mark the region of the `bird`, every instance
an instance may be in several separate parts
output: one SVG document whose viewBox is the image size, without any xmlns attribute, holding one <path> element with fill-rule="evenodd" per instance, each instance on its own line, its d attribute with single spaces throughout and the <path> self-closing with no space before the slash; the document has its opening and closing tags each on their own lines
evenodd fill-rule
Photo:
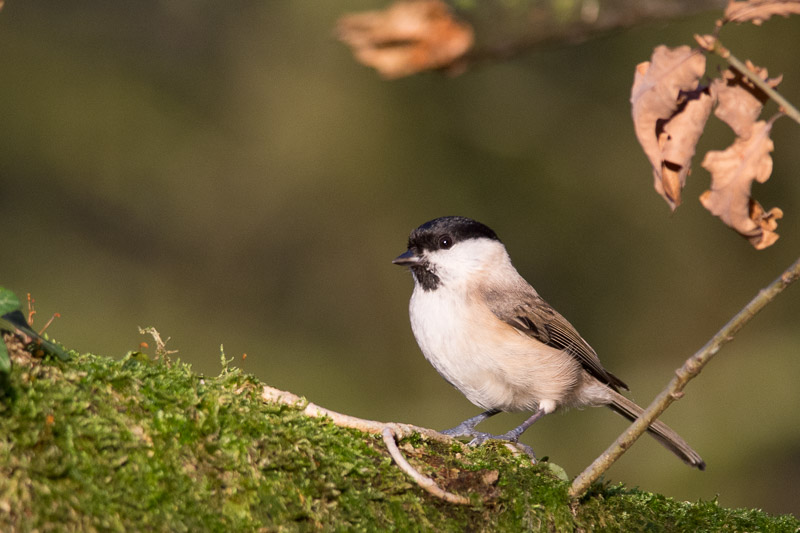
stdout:
<svg viewBox="0 0 800 533">
<path fill-rule="evenodd" d="M 513 266 L 506 248 L 493 230 L 478 221 L 463 216 L 445 216 L 424 223 L 410 233 L 406 251 L 393 260 L 393 264 L 409 268 L 415 284 L 408 306 L 411 328 L 422 353 L 443 378 L 484 411 L 442 432 L 454 438 L 471 438 L 470 445 L 477 446 L 491 439 L 515 442 L 536 421 L 555 411 L 592 406 L 606 406 L 632 422 L 644 412 L 642 408 L 618 391 L 629 388 L 622 380 L 604 368 L 595 351 L 570 323 L 538 294 Z M 658 419 L 647 428 L 650 435 L 690 466 L 703 470 L 706 462 L 676 432 Z M 521 425 L 499 436 L 478 431 L 476 425 L 501 412 L 532 412 Z"/>
</svg>

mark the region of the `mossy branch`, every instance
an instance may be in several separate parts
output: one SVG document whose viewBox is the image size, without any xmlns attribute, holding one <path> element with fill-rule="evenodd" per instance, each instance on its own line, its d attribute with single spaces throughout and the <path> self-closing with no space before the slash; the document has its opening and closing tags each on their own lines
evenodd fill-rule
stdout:
<svg viewBox="0 0 800 533">
<path fill-rule="evenodd" d="M 414 469 L 401 453 L 395 440 L 418 434 L 437 442 L 450 445 L 463 446 L 461 442 L 441 433 L 431 429 L 402 423 L 367 420 L 327 409 L 310 402 L 290 392 L 264 385 L 261 396 L 265 401 L 299 408 L 307 416 L 314 418 L 326 417 L 339 427 L 345 427 L 381 436 L 391 456 L 399 468 L 404 472 L 419 486 L 436 497 L 448 502 L 465 505 L 475 503 L 469 498 L 449 492 L 439 487 L 433 480 Z M 525 453 L 520 444 L 506 443 L 506 447 L 516 456 Z"/>
<path fill-rule="evenodd" d="M 793 516 L 772 517 L 759 510 L 725 509 L 715 501 L 688 503 L 618 485 L 596 485 L 580 503 L 569 502 L 565 477 L 548 461 L 533 466 L 527 457 L 515 457 L 495 442 L 477 447 L 463 446 L 442 434 L 408 425 L 366 421 L 321 408 L 291 393 L 279 391 L 225 363 L 219 377 L 197 375 L 184 363 L 173 360 L 170 366 L 133 352 L 120 361 L 74 351 L 70 362 L 32 357 L 15 337 L 8 335 L 14 364 L 8 379 L 15 394 L 0 402 L 0 531 L 60 529 L 70 531 L 184 530 L 195 531 L 316 530 L 551 531 L 595 530 L 600 523 L 608 530 L 644 530 L 656 524 L 665 530 L 796 531 L 800 524 Z M 385 449 L 387 428 L 400 428 L 405 438 L 399 448 L 415 469 L 447 493 L 467 496 L 471 505 L 453 505 L 421 489 L 393 464 Z M 341 427 L 363 427 L 370 433 Z"/>
<path fill-rule="evenodd" d="M 360 418 L 330 410 L 308 401 L 301 397 L 287 391 L 283 391 L 264 384 L 260 397 L 265 401 L 280 404 L 300 409 L 307 416 L 314 418 L 328 417 L 336 426 L 349 428 L 377 435 L 382 435 L 384 429 L 388 427 L 398 439 L 418 434 L 437 442 L 447 444 L 460 443 L 448 436 L 431 429 L 402 423 L 374 421 Z"/>
<path fill-rule="evenodd" d="M 396 436 L 391 427 L 385 426 L 382 432 L 383 440 L 391 456 L 400 469 L 410 476 L 419 486 L 431 494 L 450 503 L 465 505 L 471 503 L 469 498 L 449 492 L 439 487 L 434 480 L 429 477 L 423 475 L 412 466 L 401 453 L 396 441 Z"/>
<path fill-rule="evenodd" d="M 623 433 L 617 438 L 615 442 L 573 481 L 569 493 L 572 498 L 578 498 L 646 431 L 648 426 L 665 411 L 671 403 L 682 397 L 684 388 L 690 380 L 694 378 L 721 348 L 725 344 L 731 340 L 753 317 L 787 287 L 800 277 L 800 259 L 798 259 L 767 287 L 763 289 L 704 345 L 678 369 L 670 383 L 653 401 L 639 418 Z"/>
</svg>

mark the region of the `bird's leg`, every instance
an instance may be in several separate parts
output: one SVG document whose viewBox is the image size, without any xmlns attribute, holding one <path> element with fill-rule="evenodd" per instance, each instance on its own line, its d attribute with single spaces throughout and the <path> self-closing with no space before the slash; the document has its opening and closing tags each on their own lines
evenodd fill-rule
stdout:
<svg viewBox="0 0 800 533">
<path fill-rule="evenodd" d="M 486 419 L 499 413 L 500 409 L 490 409 L 479 414 L 462 422 L 458 425 L 452 428 L 444 430 L 440 433 L 456 438 L 465 436 L 478 438 L 479 435 L 489 435 L 475 430 L 475 426 Z"/>
<path fill-rule="evenodd" d="M 471 446 L 478 446 L 491 439 L 506 441 L 514 443 L 533 459 L 536 459 L 533 450 L 528 446 L 518 442 L 519 437 L 532 425 L 546 414 L 545 409 L 540 408 L 521 424 L 517 427 L 502 435 L 497 435 L 476 431 L 475 426 L 486 419 L 499 413 L 501 411 L 493 408 L 469 419 L 450 429 L 440 432 L 453 437 L 461 437 L 465 436 L 474 437 L 468 444 Z"/>
<path fill-rule="evenodd" d="M 547 412 L 542 407 L 520 425 L 506 433 L 498 437 L 499 439 L 517 442 L 520 436 L 532 425 L 539 419 L 544 416 Z"/>
<path fill-rule="evenodd" d="M 520 425 L 506 433 L 501 435 L 494 435 L 486 433 L 476 433 L 475 437 L 469 444 L 473 446 L 477 446 L 490 439 L 502 440 L 516 443 L 523 432 L 527 430 L 535 422 L 546 414 L 545 410 L 541 408 Z"/>
</svg>

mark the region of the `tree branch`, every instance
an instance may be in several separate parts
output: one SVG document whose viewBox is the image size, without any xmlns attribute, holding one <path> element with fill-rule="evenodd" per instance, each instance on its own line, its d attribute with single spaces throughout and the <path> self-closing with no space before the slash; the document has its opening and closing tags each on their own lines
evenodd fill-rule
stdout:
<svg viewBox="0 0 800 533">
<path fill-rule="evenodd" d="M 571 498 L 579 498 L 595 480 L 599 478 L 646 430 L 649 425 L 674 401 L 680 398 L 687 383 L 698 374 L 724 344 L 732 340 L 736 333 L 781 292 L 800 277 L 800 259 L 798 259 L 767 287 L 763 289 L 701 348 L 678 369 L 670 383 L 655 399 L 638 419 L 623 433 L 617 438 L 615 442 L 574 480 L 569 492 Z"/>
<path fill-rule="evenodd" d="M 382 435 L 385 428 L 389 427 L 395 436 L 400 439 L 416 433 L 434 441 L 447 444 L 460 443 L 460 441 L 431 429 L 402 423 L 374 421 L 360 418 L 330 410 L 308 401 L 301 397 L 290 392 L 264 385 L 261 395 L 262 399 L 269 402 L 277 403 L 301 409 L 305 415 L 314 418 L 328 417 L 337 426 L 350 428 L 377 435 Z"/>
<path fill-rule="evenodd" d="M 397 445 L 394 432 L 391 427 L 385 426 L 382 431 L 383 440 L 391 456 L 400 469 L 408 475 L 422 488 L 434 496 L 450 503 L 465 505 L 471 503 L 469 498 L 446 491 L 437 485 L 434 480 L 422 474 L 413 467 L 405 458 L 402 454 Z"/>
<path fill-rule="evenodd" d="M 748 79 L 771 99 L 779 105 L 780 111 L 787 115 L 800 125 L 800 112 L 785 98 L 772 87 L 755 72 L 754 72 L 744 63 L 731 53 L 730 50 L 723 46 L 720 41 L 716 36 L 709 35 L 703 36 L 695 35 L 695 40 L 699 43 L 702 48 L 719 56 Z"/>
<path fill-rule="evenodd" d="M 455 6 L 457 14 L 475 29 L 476 44 L 472 52 L 467 55 L 466 61 L 495 59 L 513 56 L 545 43 L 571 43 L 582 42 L 612 30 L 632 27 L 646 22 L 670 20 L 695 14 L 700 12 L 722 9 L 726 2 L 722 0 L 586 0 L 564 3 L 539 0 L 526 0 L 511 2 L 504 0 L 483 0 L 479 2 L 449 2 Z"/>
<path fill-rule="evenodd" d="M 337 25 L 338 38 L 348 44 L 359 62 L 374 68 L 387 79 L 393 79 L 429 70 L 443 70 L 455 75 L 478 63 L 491 62 L 505 59 L 546 43 L 572 43 L 581 42 L 616 29 L 627 28 L 644 22 L 666 20 L 687 16 L 702 11 L 722 8 L 726 0 L 582 0 L 567 2 L 555 2 L 548 0 L 486 0 L 468 2 L 453 0 L 397 0 L 384 9 L 351 14 L 341 17 Z"/>
</svg>

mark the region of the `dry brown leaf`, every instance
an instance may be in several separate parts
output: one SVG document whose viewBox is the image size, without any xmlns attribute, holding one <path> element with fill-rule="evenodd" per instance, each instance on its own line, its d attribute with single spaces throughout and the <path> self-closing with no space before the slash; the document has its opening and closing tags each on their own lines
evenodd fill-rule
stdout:
<svg viewBox="0 0 800 533">
<path fill-rule="evenodd" d="M 738 137 L 748 138 L 751 127 L 758 118 L 767 99 L 767 95 L 740 72 L 732 68 L 730 68 L 723 72 L 722 77 L 716 79 L 712 82 L 711 89 L 718 102 L 715 112 L 716 116 L 731 127 Z M 769 79 L 767 69 L 754 66 L 751 62 L 747 60 L 747 67 L 764 80 L 770 87 L 774 88 L 782 81 L 782 76 Z"/>
<path fill-rule="evenodd" d="M 701 34 L 694 34 L 694 38 L 697 43 L 704 49 L 708 51 L 713 51 L 715 45 L 717 41 L 717 37 L 713 35 L 709 34 L 699 35 Z"/>
<path fill-rule="evenodd" d="M 758 0 L 740 1 L 730 0 L 728 5 L 725 10 L 724 17 L 726 21 L 739 23 L 744 22 L 751 22 L 756 25 L 760 25 L 765 21 L 773 16 L 778 15 L 786 17 L 792 14 L 800 14 L 800 1 L 796 0 Z"/>
<path fill-rule="evenodd" d="M 396 2 L 383 10 L 350 14 L 339 19 L 337 26 L 338 38 L 350 46 L 357 60 L 363 64 L 375 68 L 385 78 L 397 78 L 414 74 L 421 71 L 451 67 L 470 49 L 474 41 L 473 30 L 468 24 L 456 20 L 447 5 L 439 0 L 412 0 Z"/>
<path fill-rule="evenodd" d="M 665 123 L 659 137 L 659 143 L 662 153 L 661 182 L 665 197 L 672 200 L 675 207 L 681 203 L 681 192 L 691 168 L 691 161 L 695 153 L 696 147 L 712 108 L 713 99 L 707 88 L 702 88 L 682 95 L 686 98 L 672 118 Z"/>
<path fill-rule="evenodd" d="M 713 103 L 707 92 L 698 86 L 699 80 L 705 71 L 705 56 L 687 46 L 671 49 L 662 45 L 655 49 L 650 61 L 639 64 L 636 69 L 631 95 L 632 113 L 636 135 L 653 168 L 654 186 L 657 192 L 663 196 L 673 210 L 680 204 L 680 192 L 690 171 L 690 160 Z"/>
<path fill-rule="evenodd" d="M 760 250 L 768 247 L 778 240 L 779 236 L 775 231 L 777 228 L 777 221 L 783 217 L 783 212 L 780 208 L 774 207 L 766 213 L 760 203 L 751 198 L 750 203 L 750 218 L 762 229 L 761 234 L 749 238 L 750 242 L 756 249 Z"/>
<path fill-rule="evenodd" d="M 753 124 L 748 138 L 738 137 L 730 147 L 723 151 L 708 151 L 701 165 L 712 174 L 711 189 L 703 193 L 700 198 L 702 205 L 726 224 L 748 239 L 758 249 L 762 249 L 774 243 L 778 236 L 774 231 L 777 227 L 777 221 L 782 215 L 780 209 L 774 208 L 767 212 L 750 196 L 753 179 L 763 183 L 769 178 L 772 170 L 772 160 L 770 153 L 773 149 L 773 143 L 769 136 L 773 124 L 761 121 Z"/>
</svg>

